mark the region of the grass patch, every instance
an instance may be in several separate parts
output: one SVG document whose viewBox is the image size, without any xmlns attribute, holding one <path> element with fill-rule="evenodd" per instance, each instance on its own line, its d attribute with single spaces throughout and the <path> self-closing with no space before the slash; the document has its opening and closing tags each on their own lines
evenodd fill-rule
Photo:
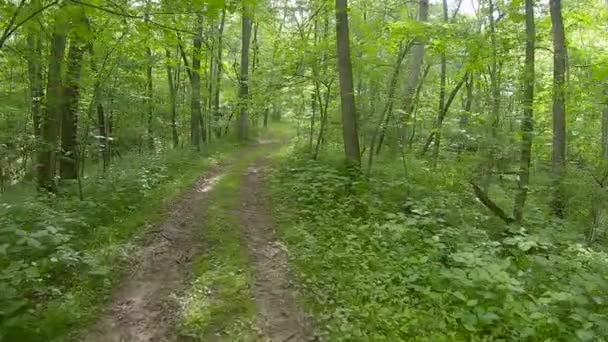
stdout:
<svg viewBox="0 0 608 342">
<path fill-rule="evenodd" d="M 254 340 L 256 335 L 254 323 L 256 308 L 250 290 L 253 279 L 249 264 L 247 249 L 238 212 L 241 201 L 240 197 L 243 174 L 251 163 L 268 152 L 266 146 L 255 150 L 250 150 L 231 167 L 223 176 L 211 193 L 207 215 L 208 219 L 204 226 L 204 254 L 196 261 L 195 272 L 196 278 L 190 290 L 183 300 L 183 316 L 179 325 L 180 334 L 201 341 L 217 338 L 224 340 Z"/>
</svg>

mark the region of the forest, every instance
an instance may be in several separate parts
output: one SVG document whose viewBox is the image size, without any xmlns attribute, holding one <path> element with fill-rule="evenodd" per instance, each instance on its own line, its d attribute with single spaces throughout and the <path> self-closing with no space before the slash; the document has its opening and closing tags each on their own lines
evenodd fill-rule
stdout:
<svg viewBox="0 0 608 342">
<path fill-rule="evenodd" d="M 608 341 L 608 0 L 0 0 L 0 341 L 553 341 Z"/>
</svg>

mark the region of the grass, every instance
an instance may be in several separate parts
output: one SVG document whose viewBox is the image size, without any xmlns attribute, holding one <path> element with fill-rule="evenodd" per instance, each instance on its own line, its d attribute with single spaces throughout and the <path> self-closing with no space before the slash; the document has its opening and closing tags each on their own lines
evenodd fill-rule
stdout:
<svg viewBox="0 0 608 342">
<path fill-rule="evenodd" d="M 55 205 L 61 210 L 68 211 L 105 202 L 110 209 L 112 205 L 130 206 L 121 210 L 108 210 L 114 215 L 105 215 L 104 208 L 98 209 L 93 208 L 77 213 L 91 216 L 83 218 L 91 222 L 86 225 L 86 231 L 73 232 L 78 250 L 86 250 L 96 262 L 93 271 L 66 275 L 70 277 L 66 288 L 57 295 L 36 303 L 16 322 L 0 331 L 0 340 L 17 341 L 61 341 L 71 339 L 75 332 L 89 324 L 96 318 L 101 308 L 106 302 L 111 291 L 121 278 L 129 259 L 130 251 L 136 248 L 137 235 L 145 234 L 147 226 L 163 220 L 163 208 L 193 184 L 203 171 L 214 165 L 218 159 L 229 158 L 236 149 L 232 143 L 222 142 L 208 147 L 204 152 L 198 153 L 178 151 L 178 155 L 169 154 L 158 158 L 174 158 L 160 161 L 170 167 L 171 178 L 159 180 L 138 203 L 121 203 L 121 192 L 110 188 L 115 185 L 111 180 L 100 180 L 100 184 L 85 185 L 85 204 L 60 200 Z M 133 158 L 125 158 L 113 167 L 117 170 L 127 170 L 136 176 L 140 166 L 144 165 L 145 161 L 133 162 Z M 130 180 L 137 183 L 138 178 Z"/>
<path fill-rule="evenodd" d="M 254 320 L 256 312 L 256 307 L 250 290 L 253 280 L 248 258 L 247 247 L 238 213 L 243 174 L 251 163 L 269 152 L 269 147 L 262 147 L 255 150 L 248 150 L 243 158 L 239 159 L 221 179 L 212 191 L 207 214 L 208 220 L 204 228 L 204 254 L 196 261 L 195 274 L 196 278 L 191 288 L 183 300 L 183 315 L 179 328 L 181 334 L 202 341 L 218 338 L 233 341 L 254 341 L 257 334 Z"/>
</svg>

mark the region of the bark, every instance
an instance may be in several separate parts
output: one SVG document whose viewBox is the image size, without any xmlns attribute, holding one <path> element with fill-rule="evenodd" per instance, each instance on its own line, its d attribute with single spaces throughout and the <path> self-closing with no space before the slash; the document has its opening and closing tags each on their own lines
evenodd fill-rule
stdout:
<svg viewBox="0 0 608 342">
<path fill-rule="evenodd" d="M 498 46 L 496 30 L 496 19 L 494 14 L 497 8 L 494 0 L 489 0 L 488 18 L 489 24 L 491 50 L 490 54 L 491 60 L 488 70 L 490 81 L 490 93 L 488 102 L 490 103 L 490 117 L 486 139 L 479 152 L 484 156 L 479 168 L 479 176 L 481 180 L 481 187 L 486 191 L 488 190 L 495 167 L 496 161 L 495 159 L 498 153 L 498 130 L 500 122 L 501 100 L 501 83 L 500 70 L 498 60 Z"/>
<path fill-rule="evenodd" d="M 352 68 L 350 50 L 349 29 L 347 8 L 348 8 L 347 0 L 336 0 L 336 24 L 337 44 L 338 66 L 340 90 L 343 136 L 345 153 L 348 162 L 352 165 L 357 167 L 361 165 L 359 142 L 357 128 L 357 116 L 355 102 Z"/>
<path fill-rule="evenodd" d="M 490 199 L 485 191 L 476 184 L 471 182 L 474 192 L 476 196 L 489 210 L 506 223 L 509 224 L 514 222 L 513 218 L 508 216 L 504 210 L 498 206 L 495 202 Z"/>
<path fill-rule="evenodd" d="M 535 34 L 534 11 L 534 0 L 525 0 L 526 26 L 526 47 L 524 71 L 524 95 L 523 104 L 524 110 L 521 127 L 521 133 L 522 137 L 520 163 L 518 190 L 514 203 L 514 212 L 513 216 L 516 222 L 520 223 L 523 218 L 525 205 L 528 193 L 531 156 L 532 152 L 533 131 L 534 127 L 533 116 L 534 89 L 535 77 Z"/>
<path fill-rule="evenodd" d="M 179 137 L 177 129 L 177 89 L 175 86 L 173 76 L 173 68 L 171 65 L 171 53 L 167 48 L 166 53 L 166 64 L 167 78 L 169 90 L 169 103 L 171 116 L 171 120 L 172 140 L 174 148 L 178 148 L 179 144 Z"/>
<path fill-rule="evenodd" d="M 38 188 L 43 191 L 54 193 L 56 190 L 55 178 L 56 174 L 56 157 L 59 139 L 59 128 L 61 117 L 63 90 L 61 79 L 62 71 L 62 67 L 65 51 L 66 41 L 65 24 L 59 19 L 57 19 L 52 37 L 49 59 L 48 75 L 47 76 L 46 106 L 41 121 L 41 144 L 39 148 L 37 171 L 37 176 Z"/>
<path fill-rule="evenodd" d="M 317 108 L 317 103 L 315 93 L 311 93 L 311 118 L 310 122 L 309 143 L 309 151 L 312 151 L 313 147 L 315 123 Z M 267 116 L 267 112 L 265 112 L 265 123 Z"/>
<path fill-rule="evenodd" d="M 220 109 L 220 99 L 222 79 L 223 63 L 223 35 L 225 23 L 226 12 L 225 7 L 222 11 L 221 19 L 218 34 L 217 50 L 216 63 L 216 70 L 214 90 L 213 101 L 213 113 L 215 119 L 216 129 L 216 136 L 221 138 L 221 128 L 219 122 L 222 116 Z"/>
<path fill-rule="evenodd" d="M 77 132 L 78 126 L 78 106 L 80 98 L 80 81 L 82 62 L 86 47 L 86 43 L 82 41 L 82 39 L 76 31 L 70 39 L 70 45 L 67 60 L 67 67 L 64 90 L 63 111 L 63 115 L 61 127 L 61 143 L 62 157 L 60 161 L 60 175 L 62 179 L 77 179 L 79 174 L 79 155 L 78 136 Z"/>
<path fill-rule="evenodd" d="M 146 87 L 147 109 L 148 118 L 147 121 L 147 127 L 148 145 L 149 149 L 154 150 L 153 121 L 153 83 L 153 79 L 152 52 L 151 48 L 147 45 L 146 50 L 147 63 L 146 68 Z"/>
<path fill-rule="evenodd" d="M 34 136 L 37 144 L 40 137 L 41 107 L 44 94 L 43 88 L 42 67 L 42 46 L 38 32 L 29 34 L 27 39 L 29 52 L 30 52 L 28 60 L 28 71 L 30 90 L 30 108 L 32 116 Z"/>
<path fill-rule="evenodd" d="M 146 89 L 145 94 L 146 98 L 147 122 L 147 131 L 148 147 L 150 150 L 154 150 L 153 121 L 153 111 L 154 107 L 153 94 L 153 56 L 151 47 L 148 44 L 145 48 L 146 56 Z M 150 13 L 151 0 L 146 0 L 146 8 L 145 21 L 148 23 L 150 20 Z"/>
<path fill-rule="evenodd" d="M 319 109 L 321 116 L 321 124 L 315 147 L 315 151 L 313 156 L 313 160 L 317 160 L 320 152 L 320 147 L 323 140 L 327 125 L 328 121 L 328 107 L 330 99 L 331 91 L 331 84 L 327 86 L 327 89 L 325 93 L 325 97 L 323 100 L 322 97 L 320 88 L 317 83 L 316 93 L 318 100 L 319 105 Z"/>
<path fill-rule="evenodd" d="M 252 23 L 249 17 L 246 9 L 245 8 L 242 18 L 242 42 L 241 54 L 239 98 L 239 114 L 237 124 L 238 139 L 242 142 L 248 138 L 248 124 L 249 116 L 248 112 L 249 108 L 249 62 L 250 44 L 252 29 Z"/>
<path fill-rule="evenodd" d="M 553 97 L 553 152 L 552 169 L 555 184 L 553 206 L 554 212 L 556 216 L 563 218 L 565 209 L 564 204 L 565 198 L 562 184 L 566 166 L 566 127 L 565 82 L 567 52 L 564 28 L 561 7 L 561 0 L 550 0 L 550 7 L 552 26 L 554 53 Z"/>
<path fill-rule="evenodd" d="M 406 81 L 405 95 L 403 103 L 402 112 L 400 117 L 399 138 L 401 146 L 403 147 L 407 141 L 407 128 L 414 106 L 414 99 L 420 78 L 421 71 L 425 53 L 425 44 L 420 39 L 416 39 L 412 48 L 412 55 L 410 59 Z M 424 22 L 428 21 L 429 1 L 427 0 L 419 0 L 419 21 Z"/>
<path fill-rule="evenodd" d="M 463 103 L 463 112 L 461 116 L 459 121 L 460 131 L 460 138 L 461 140 L 458 147 L 458 155 L 460 155 L 465 148 L 468 140 L 467 135 L 467 128 L 470 115 L 471 117 L 474 95 L 474 85 L 475 87 L 474 79 L 475 75 L 471 74 L 466 81 L 466 95 L 465 99 Z"/>
<path fill-rule="evenodd" d="M 191 119 L 190 129 L 191 145 L 200 151 L 201 141 L 201 118 L 202 114 L 201 105 L 201 88 L 200 71 L 201 65 L 200 58 L 202 43 L 202 16 L 199 14 L 197 18 L 195 34 L 193 41 L 193 48 L 192 63 L 190 72 L 191 78 Z"/>
</svg>

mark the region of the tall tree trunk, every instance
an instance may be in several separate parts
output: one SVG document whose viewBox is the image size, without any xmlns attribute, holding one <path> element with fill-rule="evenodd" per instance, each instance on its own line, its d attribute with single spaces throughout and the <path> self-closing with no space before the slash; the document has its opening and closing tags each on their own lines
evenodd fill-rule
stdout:
<svg viewBox="0 0 608 342">
<path fill-rule="evenodd" d="M 149 149 L 154 150 L 153 122 L 153 110 L 154 106 L 153 93 L 153 81 L 152 52 L 151 48 L 147 45 L 146 50 L 147 63 L 146 66 L 146 87 L 147 109 L 147 129 L 148 145 Z"/>
<path fill-rule="evenodd" d="M 441 65 L 440 88 L 438 114 L 435 130 L 435 134 L 433 154 L 432 163 L 433 168 L 436 168 L 438 160 L 440 147 L 441 132 L 444 118 L 447 111 L 444 111 L 445 107 L 446 85 L 447 81 L 447 60 L 446 53 L 442 51 L 441 58 Z M 449 20 L 448 13 L 448 7 L 447 0 L 442 0 L 443 16 L 443 21 L 447 24 Z"/>
<path fill-rule="evenodd" d="M 239 114 L 237 122 L 238 137 L 240 141 L 245 141 L 248 137 L 248 127 L 249 87 L 249 55 L 252 25 L 247 9 L 244 9 L 242 20 L 242 37 L 241 60 L 239 99 Z"/>
<path fill-rule="evenodd" d="M 489 137 L 482 150 L 485 156 L 480 168 L 481 186 L 485 192 L 488 190 L 496 163 L 495 159 L 498 152 L 498 130 L 500 122 L 501 92 L 501 87 L 500 70 L 498 62 L 498 46 L 496 30 L 496 20 L 495 16 L 496 6 L 495 0 L 489 0 L 489 9 L 488 14 L 491 45 L 491 64 L 489 68 L 491 95 L 491 118 L 489 121 Z"/>
<path fill-rule="evenodd" d="M 417 38 L 412 47 L 412 55 L 410 59 L 406 82 L 405 95 L 403 108 L 399 122 L 399 139 L 403 149 L 407 141 L 407 128 L 414 106 L 414 98 L 419 81 L 425 52 L 425 44 Z M 427 0 L 419 0 L 419 21 L 424 22 L 428 21 L 429 1 Z"/>
<path fill-rule="evenodd" d="M 347 8 L 348 8 L 347 0 L 336 0 L 336 24 L 337 44 L 338 66 L 340 86 L 341 109 L 342 117 L 343 135 L 345 154 L 349 163 L 357 167 L 361 165 L 359 142 L 357 128 L 357 116 L 355 103 L 353 79 L 350 51 L 349 29 Z"/>
<path fill-rule="evenodd" d="M 42 99 L 44 95 L 42 73 L 42 46 L 38 32 L 29 34 L 27 39 L 29 52 L 28 65 L 28 72 L 30 87 L 30 106 L 32 114 L 34 136 L 36 140 L 36 144 L 38 144 L 40 138 L 41 108 Z"/>
<path fill-rule="evenodd" d="M 79 174 L 79 164 L 78 127 L 78 106 L 80 98 L 80 81 L 82 62 L 86 46 L 78 32 L 74 32 L 70 40 L 70 45 L 67 60 L 67 67 L 64 90 L 64 100 L 63 117 L 61 127 L 61 143 L 62 157 L 60 161 L 60 175 L 62 179 L 77 179 Z"/>
<path fill-rule="evenodd" d="M 62 71 L 62 66 L 65 53 L 66 39 L 66 32 L 65 24 L 61 18 L 57 18 L 52 36 L 49 60 L 49 65 L 47 78 L 46 107 L 41 122 L 41 127 L 40 131 L 42 140 L 39 149 L 37 170 L 38 176 L 38 185 L 39 189 L 52 193 L 56 191 L 55 177 L 56 175 L 56 156 L 58 147 L 59 135 L 59 128 L 61 117 L 63 90 L 61 79 Z"/>
<path fill-rule="evenodd" d="M 553 99 L 553 153 L 552 168 L 555 185 L 554 193 L 553 207 L 555 215 L 561 218 L 564 216 L 564 201 L 563 180 L 566 164 L 566 120 L 565 87 L 566 61 L 567 55 L 565 35 L 561 7 L 561 0 L 550 0 L 550 7 L 552 26 L 554 53 Z"/>
<path fill-rule="evenodd" d="M 178 148 L 179 144 L 179 137 L 177 129 L 177 89 L 174 83 L 173 74 L 173 68 L 171 64 L 171 52 L 166 48 L 166 62 L 167 78 L 169 90 L 169 104 L 170 106 L 171 120 L 172 140 L 174 148 Z"/>
<path fill-rule="evenodd" d="M 222 80 L 223 62 L 223 34 L 224 30 L 226 13 L 226 9 L 223 7 L 218 34 L 217 50 L 216 61 L 216 70 L 214 90 L 213 101 L 213 112 L 216 128 L 216 136 L 221 138 L 221 133 L 222 131 L 219 122 L 222 115 L 220 111 L 220 97 Z"/>
<path fill-rule="evenodd" d="M 196 33 L 193 40 L 193 51 L 191 73 L 191 123 L 190 127 L 191 139 L 191 145 L 200 151 L 201 139 L 201 124 L 200 119 L 202 115 L 201 108 L 201 90 L 200 71 L 201 65 L 200 58 L 202 43 L 202 32 L 203 28 L 201 15 L 197 14 L 196 28 L 195 31 Z"/>
<path fill-rule="evenodd" d="M 526 26 L 526 48 L 524 72 L 524 96 L 523 103 L 524 111 L 521 126 L 522 139 L 518 189 L 515 199 L 514 206 L 514 218 L 517 223 L 522 222 L 528 192 L 529 182 L 530 165 L 532 152 L 532 145 L 534 124 L 533 119 L 534 88 L 535 82 L 535 33 L 534 10 L 534 0 L 525 0 Z"/>
</svg>

